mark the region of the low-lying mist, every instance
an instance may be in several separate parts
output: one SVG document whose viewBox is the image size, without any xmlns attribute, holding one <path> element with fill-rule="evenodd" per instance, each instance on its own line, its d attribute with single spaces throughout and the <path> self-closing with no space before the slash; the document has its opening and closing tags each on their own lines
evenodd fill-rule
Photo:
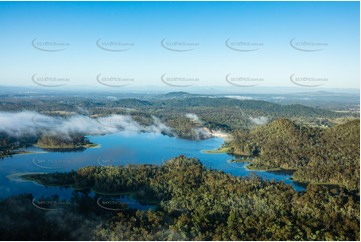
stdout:
<svg viewBox="0 0 361 242">
<path fill-rule="evenodd" d="M 259 117 L 255 117 L 257 118 L 250 117 L 249 119 L 254 123 L 258 125 L 263 125 L 268 123 L 269 121 L 270 120 L 266 117 L 263 116 Z"/>
<path fill-rule="evenodd" d="M 32 136 L 38 136 L 45 133 L 48 134 L 61 135 L 64 137 L 68 137 L 72 134 L 76 133 L 86 135 L 97 135 L 115 133 L 121 132 L 126 135 L 130 135 L 144 132 L 158 134 L 174 135 L 170 128 L 154 116 L 152 125 L 144 126 L 139 124 L 130 115 L 112 115 L 104 117 L 98 117 L 94 118 L 87 116 L 77 114 L 69 116 L 54 116 L 46 115 L 31 111 L 23 111 L 21 112 L 0 112 L 0 133 L 4 133 L 11 137 L 16 137 L 16 138 Z"/>
</svg>

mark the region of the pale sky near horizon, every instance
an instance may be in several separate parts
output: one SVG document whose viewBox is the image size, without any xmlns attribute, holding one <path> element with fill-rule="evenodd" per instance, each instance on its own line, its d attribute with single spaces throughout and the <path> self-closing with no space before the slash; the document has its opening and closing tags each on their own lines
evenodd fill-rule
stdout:
<svg viewBox="0 0 361 242">
<path fill-rule="evenodd" d="M 113 85 L 120 86 L 124 83 L 133 86 L 191 85 L 200 86 L 244 86 L 256 84 L 260 87 L 265 86 L 279 86 L 292 87 L 296 85 L 319 86 L 326 88 L 359 88 L 360 78 L 360 46 L 359 2 L 0 2 L 0 85 L 15 86 L 37 86 L 37 82 L 51 85 L 59 83 L 69 86 L 87 85 L 92 86 Z"/>
</svg>

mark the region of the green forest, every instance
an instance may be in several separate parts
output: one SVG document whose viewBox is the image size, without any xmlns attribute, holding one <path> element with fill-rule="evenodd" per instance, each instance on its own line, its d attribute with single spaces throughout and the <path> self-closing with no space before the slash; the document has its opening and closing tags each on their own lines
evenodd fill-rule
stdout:
<svg viewBox="0 0 361 242">
<path fill-rule="evenodd" d="M 239 155 L 245 155 L 255 157 L 249 167 L 253 169 L 261 169 L 266 170 L 278 168 L 290 170 L 295 170 L 293 177 L 294 180 L 307 183 L 311 182 L 315 183 L 336 184 L 351 190 L 359 190 L 360 148 L 360 120 L 354 120 L 328 128 L 312 127 L 299 125 L 287 119 L 279 119 L 267 124 L 256 128 L 250 131 L 238 131 L 233 133 L 233 139 L 227 145 L 232 153 Z"/>
<path fill-rule="evenodd" d="M 292 187 L 281 182 L 267 181 L 256 176 L 244 177 L 235 177 L 222 172 L 206 169 L 199 160 L 180 156 L 166 162 L 163 166 L 145 165 L 136 165 L 100 167 L 86 167 L 74 172 L 25 175 L 25 179 L 33 180 L 44 185 L 54 185 L 66 187 L 93 189 L 99 193 L 122 193 L 135 190 L 137 199 L 156 201 L 157 206 L 155 210 L 142 211 L 130 209 L 115 212 L 105 211 L 98 217 L 99 209 L 96 205 L 96 197 L 73 195 L 72 203 L 66 208 L 77 214 L 73 217 L 87 217 L 83 230 L 90 232 L 86 235 L 82 234 L 81 238 L 97 240 L 359 240 L 359 196 L 344 188 L 310 184 L 306 191 L 297 193 Z M 16 235 L 14 230 L 6 230 L 7 226 L 1 223 L 0 234 L 8 239 Z M 1 202 L 2 216 L 9 217 L 12 212 L 5 209 L 10 203 L 6 200 Z M 51 238 L 58 230 L 34 235 L 36 239 Z M 21 224 L 19 228 L 25 230 L 31 227 L 27 222 L 33 218 L 30 214 Z M 63 222 L 68 219 L 63 210 L 58 222 Z M 45 212 L 36 220 L 46 221 Z M 65 233 L 66 239 L 74 239 L 71 233 Z M 86 209 L 79 205 L 87 203 Z M 22 197 L 26 200 L 32 197 Z M 64 232 L 65 227 L 59 229 Z M 39 214 L 39 210 L 34 216 Z"/>
<path fill-rule="evenodd" d="M 30 98 L 27 100 L 22 100 L 9 98 L 4 102 L 0 103 L 0 110 L 14 112 L 24 110 L 35 111 L 45 115 L 66 117 L 76 114 L 80 114 L 93 117 L 97 117 L 108 116 L 114 114 L 129 115 L 142 125 L 150 125 L 153 121 L 152 115 L 158 118 L 169 127 L 179 138 L 192 139 L 197 138 L 191 129 L 197 127 L 197 124 L 184 116 L 189 113 L 197 115 L 202 122 L 202 126 L 214 130 L 229 132 L 245 129 L 250 130 L 258 126 L 249 117 L 264 117 L 270 120 L 278 118 L 286 118 L 299 123 L 310 124 L 314 126 L 320 126 L 324 125 L 331 126 L 335 124 L 334 120 L 344 118 L 357 117 L 357 114 L 349 112 L 338 112 L 297 104 L 283 105 L 266 101 L 258 100 L 238 100 L 233 98 L 204 96 L 195 94 L 183 93 L 167 93 L 169 94 L 154 96 L 145 96 L 141 98 L 131 98 L 123 97 L 116 101 L 103 98 L 77 97 L 48 98 L 46 97 Z"/>
<path fill-rule="evenodd" d="M 13 156 L 11 155 L 22 153 L 21 149 L 25 147 L 33 145 L 37 140 L 36 137 L 14 137 L 0 132 L 0 159 L 4 157 Z"/>
<path fill-rule="evenodd" d="M 49 134 L 45 131 L 44 134 L 29 136 L 17 137 L 13 137 L 4 133 L 0 133 L 0 159 L 6 157 L 21 153 L 23 148 L 34 145 L 41 148 L 45 149 L 49 151 L 65 150 L 79 150 L 87 148 L 96 146 L 96 144 L 91 143 L 83 134 L 75 133 L 70 134 L 67 136 L 63 136 L 56 134 Z"/>
<path fill-rule="evenodd" d="M 266 120 L 272 120 L 284 118 L 301 125 L 307 125 L 313 127 L 331 127 L 340 122 L 345 122 L 350 119 L 355 119 L 356 114 L 348 112 L 337 112 L 296 104 L 284 105 L 258 100 L 240 100 L 223 97 L 210 97 L 180 92 L 151 97 L 146 96 L 141 99 L 131 98 L 122 98 L 116 101 L 99 98 L 95 99 L 86 97 L 44 97 L 38 98 L 31 97 L 22 99 L 7 97 L 0 104 L 0 110 L 12 113 L 25 110 L 32 111 L 51 117 L 69 118 L 75 115 L 84 115 L 95 119 L 115 114 L 128 115 L 143 127 L 153 124 L 155 117 L 168 126 L 171 132 L 165 135 L 173 135 L 183 139 L 205 139 L 210 137 L 196 130 L 206 128 L 210 130 L 236 134 L 244 131 L 248 132 L 256 128 L 260 125 L 252 121 L 252 117 L 262 117 Z M 80 149 L 92 146 L 84 137 L 92 133 L 71 133 L 66 137 L 60 137 L 51 130 L 44 129 L 30 137 L 11 137 L 4 132 L 0 132 L 0 157 L 16 154 L 18 149 L 31 145 L 35 145 L 49 149 Z M 186 114 L 193 114 L 199 118 L 199 122 L 189 119 Z"/>
<path fill-rule="evenodd" d="M 55 134 L 51 135 L 49 135 L 43 134 L 45 135 L 41 135 L 36 144 L 37 147 L 48 149 L 82 149 L 86 147 L 90 147 L 92 145 L 87 138 L 84 137 L 84 135 L 78 134 L 73 134 L 66 136 L 60 136 Z"/>
<path fill-rule="evenodd" d="M 307 186 L 306 190 L 298 192 L 290 185 L 272 180 L 264 180 L 254 174 L 248 177 L 235 177 L 225 172 L 208 169 L 196 158 L 181 156 L 169 160 L 162 165 L 90 166 L 74 171 L 23 175 L 22 178 L 49 187 L 53 186 L 72 190 L 70 201 L 64 201 L 57 196 L 42 197 L 41 199 L 64 204 L 61 208 L 53 210 L 43 210 L 32 205 L 37 198 L 30 194 L 11 196 L 0 200 L 0 239 L 5 240 L 359 240 L 360 208 L 359 204 L 360 121 L 355 113 L 337 112 L 296 104 L 284 105 L 258 100 L 239 100 L 221 97 L 207 97 L 182 93 L 172 93 L 156 98 L 126 98 L 114 100 L 73 97 L 29 100 L 13 99 L 0 103 L 0 110 L 14 112 L 24 110 L 30 110 L 50 117 L 65 118 L 82 115 L 95 119 L 115 114 L 128 115 L 142 127 L 152 125 L 155 117 L 165 124 L 178 139 L 209 139 L 194 131 L 205 128 L 230 134 L 221 150 L 234 155 L 233 162 L 249 161 L 248 168 L 252 170 L 285 170 L 293 172 L 292 179 Z M 87 138 L 88 133 L 71 133 L 67 136 L 54 134 L 51 129 L 44 129 L 32 136 L 11 136 L 6 133 L 0 133 L 0 158 L 20 153 L 22 148 L 35 145 L 48 151 L 83 149 L 94 146 Z M 121 204 L 121 210 L 108 210 L 99 206 L 98 202 L 105 194 L 114 196 L 115 200 L 126 193 L 138 202 L 152 205 L 155 209 L 144 210 L 132 208 L 126 203 Z M 258 123 L 252 118 L 262 118 L 266 122 Z M 189 114 L 194 115 L 195 119 L 189 118 Z"/>
</svg>

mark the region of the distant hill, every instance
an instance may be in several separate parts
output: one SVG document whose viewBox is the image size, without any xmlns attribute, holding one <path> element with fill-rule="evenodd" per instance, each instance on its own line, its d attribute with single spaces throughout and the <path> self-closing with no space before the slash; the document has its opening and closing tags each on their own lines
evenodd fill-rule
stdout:
<svg viewBox="0 0 361 242">
<path fill-rule="evenodd" d="M 120 106 L 136 108 L 139 107 L 148 106 L 152 105 L 152 103 L 148 101 L 137 99 L 121 99 L 116 101 L 113 103 Z"/>
<path fill-rule="evenodd" d="M 169 107 L 180 108 L 205 107 L 219 107 L 226 108 L 230 109 L 235 108 L 241 109 L 243 111 L 252 111 L 248 114 L 275 114 L 282 117 L 301 116 L 313 117 L 317 116 L 330 117 L 339 117 L 343 115 L 341 114 L 326 110 L 304 106 L 299 104 L 287 105 L 282 105 L 265 101 L 255 100 L 240 100 L 229 98 L 221 98 L 199 97 L 189 97 L 191 98 L 179 99 L 173 99 L 168 101 L 165 105 Z"/>
<path fill-rule="evenodd" d="M 346 117 L 348 113 L 340 113 L 306 106 L 298 104 L 284 105 L 258 100 L 239 100 L 230 98 L 216 97 L 192 96 L 194 95 L 184 92 L 168 93 L 166 98 L 161 98 L 145 100 L 133 99 L 123 99 L 107 104 L 111 107 L 113 106 L 133 109 L 137 109 L 139 115 L 143 116 L 143 119 L 152 115 L 158 117 L 163 122 L 175 130 L 180 137 L 192 137 L 190 120 L 184 116 L 190 113 L 196 115 L 202 122 L 203 126 L 213 130 L 219 130 L 228 132 L 240 129 L 252 129 L 256 126 L 274 119 L 285 118 L 294 120 L 298 119 L 304 121 L 311 122 L 315 122 L 320 118 L 326 119 L 331 118 Z"/>
<path fill-rule="evenodd" d="M 171 98 L 181 98 L 190 97 L 194 95 L 195 94 L 191 94 L 187 92 L 170 92 L 164 95 L 164 96 L 169 98 L 173 97 Z"/>
</svg>

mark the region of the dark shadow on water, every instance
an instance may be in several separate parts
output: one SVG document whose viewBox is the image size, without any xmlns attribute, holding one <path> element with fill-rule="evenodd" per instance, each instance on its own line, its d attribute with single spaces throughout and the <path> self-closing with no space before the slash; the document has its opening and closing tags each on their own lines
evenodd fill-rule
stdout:
<svg viewBox="0 0 361 242">
<path fill-rule="evenodd" d="M 83 147 L 78 147 L 80 148 L 41 148 L 45 151 L 50 152 L 59 152 L 63 153 L 70 152 L 83 152 L 87 149 Z"/>
<path fill-rule="evenodd" d="M 268 171 L 266 172 L 272 173 L 276 175 L 290 175 L 292 176 L 295 171 L 296 170 L 278 170 L 276 171 Z"/>
</svg>

